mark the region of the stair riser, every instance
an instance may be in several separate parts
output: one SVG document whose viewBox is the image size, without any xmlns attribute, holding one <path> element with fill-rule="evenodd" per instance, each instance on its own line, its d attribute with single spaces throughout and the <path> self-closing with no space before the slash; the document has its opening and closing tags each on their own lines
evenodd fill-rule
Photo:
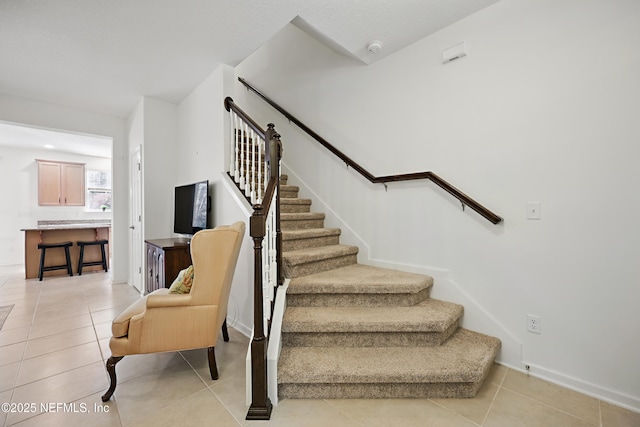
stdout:
<svg viewBox="0 0 640 427">
<path fill-rule="evenodd" d="M 282 203 L 282 198 L 281 200 L 281 213 L 309 213 L 310 211 L 310 204 L 290 204 Z"/>
<path fill-rule="evenodd" d="M 326 246 L 335 245 L 339 245 L 339 234 L 334 236 L 328 236 L 309 238 L 303 239 L 287 240 L 283 240 L 283 251 L 285 252 L 309 248 Z"/>
<path fill-rule="evenodd" d="M 454 324 L 448 330 L 442 333 L 430 332 L 365 332 L 343 333 L 282 333 L 282 341 L 284 345 L 295 347 L 307 347 L 311 346 L 322 347 L 399 347 L 422 346 L 439 346 L 448 338 L 453 334 L 458 327 L 458 323 Z"/>
<path fill-rule="evenodd" d="M 293 384 L 285 383 L 279 384 L 278 391 L 279 398 L 300 399 L 377 399 L 400 398 L 470 398 L 475 396 L 482 383 L 482 381 L 475 383 L 374 383 L 370 384 L 366 383 L 346 384 L 335 383 L 327 384 Z"/>
<path fill-rule="evenodd" d="M 280 197 L 283 198 L 287 198 L 296 199 L 298 198 L 299 190 L 298 188 L 293 188 L 289 186 L 285 186 L 281 185 L 280 190 Z"/>
<path fill-rule="evenodd" d="M 303 229 L 324 228 L 324 219 L 323 219 L 287 220 L 281 217 L 281 230 L 298 230 Z"/>
<path fill-rule="evenodd" d="M 346 255 L 327 259 L 292 265 L 285 260 L 284 263 L 284 275 L 288 278 L 293 278 L 307 275 L 343 267 L 357 263 L 357 255 Z"/>
<path fill-rule="evenodd" d="M 310 307 L 343 307 L 347 306 L 368 307 L 379 307 L 396 306 L 407 307 L 416 305 L 428 298 L 430 293 L 430 289 L 425 289 L 419 292 L 411 294 L 325 294 L 299 294 L 287 293 L 287 306 Z"/>
</svg>

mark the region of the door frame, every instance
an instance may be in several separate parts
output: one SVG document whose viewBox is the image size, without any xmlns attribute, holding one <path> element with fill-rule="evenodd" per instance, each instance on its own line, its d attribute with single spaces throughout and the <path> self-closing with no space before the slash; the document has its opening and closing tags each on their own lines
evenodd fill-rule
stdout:
<svg viewBox="0 0 640 427">
<path fill-rule="evenodd" d="M 145 258 L 144 254 L 145 250 L 143 242 L 144 238 L 143 229 L 143 194 L 142 190 L 143 186 L 142 177 L 142 147 L 140 144 L 132 153 L 130 159 L 131 182 L 130 189 L 130 242 L 132 255 L 130 265 L 130 270 L 132 281 L 132 286 L 144 296 L 145 290 L 144 280 L 145 262 Z"/>
</svg>

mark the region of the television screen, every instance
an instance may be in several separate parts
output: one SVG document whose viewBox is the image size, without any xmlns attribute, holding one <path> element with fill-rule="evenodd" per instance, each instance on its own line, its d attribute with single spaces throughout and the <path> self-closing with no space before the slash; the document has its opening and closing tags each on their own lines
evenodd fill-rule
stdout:
<svg viewBox="0 0 640 427">
<path fill-rule="evenodd" d="M 207 228 L 209 207 L 208 185 L 208 181 L 203 181 L 197 183 L 175 187 L 174 210 L 174 233 L 181 234 L 192 235 L 201 230 Z"/>
</svg>

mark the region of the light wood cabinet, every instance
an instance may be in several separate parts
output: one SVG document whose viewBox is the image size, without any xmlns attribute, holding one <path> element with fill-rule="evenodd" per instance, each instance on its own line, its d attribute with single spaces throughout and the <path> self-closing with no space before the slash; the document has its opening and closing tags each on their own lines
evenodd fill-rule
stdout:
<svg viewBox="0 0 640 427">
<path fill-rule="evenodd" d="M 52 161 L 38 160 L 38 204 L 42 206 L 85 206 L 85 165 L 80 163 L 56 162 Z"/>
</svg>

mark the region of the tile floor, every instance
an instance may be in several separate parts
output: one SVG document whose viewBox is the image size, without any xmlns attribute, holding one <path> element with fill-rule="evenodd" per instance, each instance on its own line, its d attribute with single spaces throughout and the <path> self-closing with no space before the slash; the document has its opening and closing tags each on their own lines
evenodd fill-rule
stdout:
<svg viewBox="0 0 640 427">
<path fill-rule="evenodd" d="M 109 356 L 108 343 L 111 319 L 139 295 L 127 284 L 112 285 L 110 273 L 99 272 L 79 276 L 25 280 L 22 266 L 0 267 L 0 306 L 15 304 L 0 332 L 0 403 L 9 403 L 15 412 L 0 412 L 0 424 L 7 426 L 192 426 L 208 424 L 221 427 L 232 426 L 423 426 L 469 427 L 476 426 L 598 426 L 609 427 L 640 426 L 640 415 L 581 394 L 542 381 L 496 365 L 477 397 L 473 399 L 319 400 L 283 400 L 274 410 L 270 421 L 245 421 L 244 358 L 249 339 L 230 328 L 230 343 L 220 342 L 216 348 L 220 379 L 214 382 L 209 378 L 206 350 L 124 357 L 117 367 L 119 384 L 111 401 L 104 405 L 99 398 L 109 385 L 104 363 Z"/>
</svg>

